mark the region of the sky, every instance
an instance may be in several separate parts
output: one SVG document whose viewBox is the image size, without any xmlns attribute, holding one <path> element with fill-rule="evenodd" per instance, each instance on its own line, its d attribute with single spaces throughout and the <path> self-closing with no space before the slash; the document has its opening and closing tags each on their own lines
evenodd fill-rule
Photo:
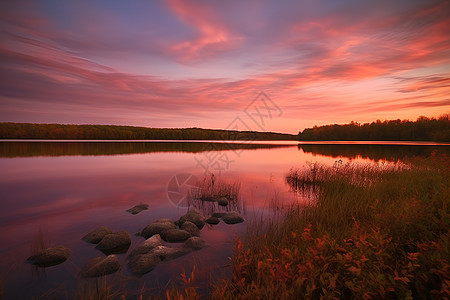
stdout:
<svg viewBox="0 0 450 300">
<path fill-rule="evenodd" d="M 375 0 L 282 0 L 240 1 L 190 0 L 146 1 L 94 0 L 58 1 L 0 0 L 0 122 L 62 123 L 67 124 L 109 124 L 154 127 L 194 127 L 285 132 L 296 134 L 299 130 L 316 125 L 395 119 L 415 119 L 419 116 L 439 116 L 450 112 L 450 2 L 431 0 Z"/>
</svg>

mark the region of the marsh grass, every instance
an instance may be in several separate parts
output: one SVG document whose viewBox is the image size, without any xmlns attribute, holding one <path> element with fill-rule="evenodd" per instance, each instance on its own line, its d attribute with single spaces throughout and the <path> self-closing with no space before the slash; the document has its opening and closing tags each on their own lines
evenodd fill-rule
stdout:
<svg viewBox="0 0 450 300">
<path fill-rule="evenodd" d="M 261 219 L 258 224 L 252 224 L 244 240 L 236 240 L 232 262 L 233 277 L 216 286 L 213 292 L 213 298 L 275 299 L 312 298 L 336 299 L 425 298 L 438 299 L 450 296 L 449 238 L 450 234 L 449 179 L 450 166 L 448 157 L 434 153 L 427 159 L 417 159 L 408 163 L 382 164 L 350 164 L 337 167 L 328 167 L 316 164 L 305 170 L 291 170 L 285 179 L 294 190 L 315 189 L 318 200 L 306 206 L 294 205 L 287 209 L 282 222 Z"/>
<path fill-rule="evenodd" d="M 49 247 L 49 244 L 47 236 L 47 232 L 45 228 L 41 226 L 38 231 L 33 237 L 32 243 L 30 248 L 31 255 L 29 256 L 35 255 L 39 253 L 43 250 Z"/>
<path fill-rule="evenodd" d="M 218 178 L 206 176 L 196 184 L 196 186 L 189 191 L 188 196 L 189 204 L 196 208 L 201 210 L 206 215 L 210 215 L 219 209 L 232 210 L 241 212 L 244 208 L 240 193 L 240 181 L 229 182 L 220 177 Z M 218 199 L 223 199 L 227 201 L 227 206 L 220 208 L 217 203 Z"/>
<path fill-rule="evenodd" d="M 200 180 L 196 188 L 192 190 L 191 194 L 193 199 L 198 199 L 204 201 L 215 201 L 219 198 L 224 197 L 230 200 L 234 200 L 238 199 L 240 188 L 240 183 L 236 182 L 230 183 L 219 177 L 219 178 L 206 176 L 201 180 Z"/>
</svg>

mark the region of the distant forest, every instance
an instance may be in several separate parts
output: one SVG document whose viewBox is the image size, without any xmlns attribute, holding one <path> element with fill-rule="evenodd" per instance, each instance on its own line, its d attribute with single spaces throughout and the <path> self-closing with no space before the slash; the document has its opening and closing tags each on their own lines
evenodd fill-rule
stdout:
<svg viewBox="0 0 450 300">
<path fill-rule="evenodd" d="M 348 141 L 352 140 L 359 141 L 425 141 L 450 142 L 450 125 L 449 116 L 445 115 L 438 118 L 419 117 L 416 121 L 402 120 L 393 120 L 381 122 L 380 120 L 370 123 L 361 124 L 353 122 L 342 125 L 335 124 L 333 125 L 317 126 L 305 129 L 298 134 L 299 140 L 304 141 Z"/>
<path fill-rule="evenodd" d="M 242 131 L 204 129 L 200 128 L 184 128 L 180 129 L 135 127 L 129 126 L 99 125 L 75 125 L 51 124 L 16 123 L 5 122 L 0 124 L 0 139 L 59 139 L 82 140 L 297 140 L 297 135 L 268 132 Z"/>
</svg>

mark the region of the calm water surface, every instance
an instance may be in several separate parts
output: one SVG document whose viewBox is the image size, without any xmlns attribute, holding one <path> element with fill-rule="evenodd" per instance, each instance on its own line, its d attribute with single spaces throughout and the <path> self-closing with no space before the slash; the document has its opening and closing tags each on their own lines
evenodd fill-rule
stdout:
<svg viewBox="0 0 450 300">
<path fill-rule="evenodd" d="M 132 235 L 131 250 L 145 239 L 134 235 L 151 222 L 159 218 L 169 218 L 176 220 L 187 212 L 186 202 L 174 203 L 168 196 L 168 182 L 179 174 L 191 174 L 199 179 L 203 178 L 207 167 L 219 180 L 241 183 L 241 196 L 238 204 L 233 207 L 245 217 L 246 222 L 235 225 L 227 225 L 222 222 L 214 226 L 204 226 L 200 236 L 207 241 L 208 247 L 174 260 L 160 263 L 153 271 L 140 278 L 133 276 L 126 267 L 125 254 L 118 254 L 122 267 L 118 273 L 107 276 L 107 282 L 114 287 L 127 290 L 129 295 L 137 295 L 142 286 L 150 293 L 156 293 L 171 284 L 177 284 L 183 271 L 190 273 L 194 264 L 198 268 L 197 285 L 205 291 L 211 279 L 230 275 L 227 266 L 235 237 L 245 235 L 247 226 L 253 218 L 272 215 L 275 204 L 288 204 L 293 202 L 309 201 L 289 190 L 284 178 L 290 168 L 302 168 L 309 162 L 320 162 L 331 165 L 337 160 L 349 161 L 392 162 L 412 156 L 426 156 L 435 150 L 449 152 L 449 146 L 426 144 L 397 144 L 361 143 L 329 144 L 282 142 L 235 143 L 171 142 L 17 142 L 0 142 L 0 259 L 1 281 L 6 299 L 23 299 L 34 297 L 52 298 L 72 296 L 79 284 L 85 282 L 76 276 L 80 268 L 88 259 L 104 255 L 92 245 L 80 240 L 84 235 L 99 226 L 106 225 L 115 231 L 126 230 Z M 40 230 L 45 233 L 46 242 L 51 246 L 62 244 L 71 250 L 71 257 L 62 264 L 45 269 L 37 274 L 32 267 L 24 262 L 30 254 L 31 243 Z M 208 216 L 212 211 L 222 211 L 216 204 L 191 203 Z M 149 204 L 149 209 L 134 216 L 124 211 L 141 203 Z"/>
</svg>

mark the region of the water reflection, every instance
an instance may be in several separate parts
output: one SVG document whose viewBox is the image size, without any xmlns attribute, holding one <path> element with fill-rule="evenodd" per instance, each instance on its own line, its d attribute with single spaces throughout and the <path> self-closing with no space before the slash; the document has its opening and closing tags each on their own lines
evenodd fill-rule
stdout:
<svg viewBox="0 0 450 300">
<path fill-rule="evenodd" d="M 181 173 L 192 174 L 201 179 L 204 171 L 196 166 L 195 155 L 202 151 L 214 151 L 204 143 L 196 143 L 88 142 L 52 142 L 48 143 L 32 142 L 0 142 L 0 241 L 0 268 L 5 288 L 5 298 L 26 298 L 37 297 L 51 291 L 58 291 L 62 294 L 75 290 L 78 283 L 77 273 L 85 262 L 101 254 L 98 250 L 80 239 L 94 228 L 104 225 L 115 231 L 126 230 L 131 234 L 131 249 L 142 242 L 144 238 L 133 235 L 155 220 L 163 217 L 178 220 L 189 208 L 175 205 L 169 199 L 167 193 L 168 184 L 175 175 Z M 216 151 L 243 149 L 241 154 L 232 157 L 233 163 L 219 178 L 225 182 L 240 184 L 239 197 L 224 207 L 219 207 L 218 203 L 195 198 L 188 204 L 201 210 L 207 217 L 218 211 L 236 210 L 243 214 L 246 222 L 230 226 L 222 222 L 217 225 L 204 227 L 200 235 L 210 246 L 159 266 L 138 280 L 124 268 L 107 279 L 112 281 L 127 277 L 126 289 L 138 292 L 144 283 L 153 292 L 176 280 L 183 271 L 190 272 L 194 263 L 200 270 L 198 285 L 206 290 L 212 274 L 220 275 L 227 272 L 226 266 L 232 253 L 232 244 L 236 235 L 243 235 L 252 216 L 265 216 L 295 201 L 303 201 L 305 197 L 291 192 L 284 178 L 291 168 L 302 168 L 310 161 L 333 165 L 337 158 L 363 160 L 397 160 L 413 155 L 426 156 L 436 149 L 448 152 L 449 147 L 437 146 L 326 145 L 312 145 L 228 144 L 215 143 Z M 30 244 L 41 226 L 46 230 L 50 246 L 62 244 L 73 252 L 68 260 L 60 265 L 49 268 L 43 278 L 36 278 L 31 275 L 29 266 L 23 263 L 30 254 Z M 138 204 L 148 204 L 148 209 L 134 215 L 125 211 Z M 119 254 L 119 261 L 124 262 L 126 254 Z"/>
<path fill-rule="evenodd" d="M 0 142 L 0 157 L 11 157 L 54 156 L 96 155 L 110 155 L 148 153 L 171 152 L 176 152 L 197 153 L 205 151 L 249 150 L 289 147 L 293 147 L 295 145 L 278 144 L 250 143 L 252 142 L 244 143 L 204 142 L 96 142 L 25 142 Z"/>
<path fill-rule="evenodd" d="M 380 160 L 384 160 L 395 161 L 404 159 L 407 157 L 418 156 L 425 157 L 430 155 L 432 151 L 438 150 L 446 154 L 450 153 L 450 146 L 444 145 L 394 145 L 372 144 L 299 144 L 298 149 L 306 153 L 310 153 L 316 155 L 328 156 L 333 158 L 344 157 L 351 159 L 358 158 L 369 159 L 377 161 Z"/>
</svg>

